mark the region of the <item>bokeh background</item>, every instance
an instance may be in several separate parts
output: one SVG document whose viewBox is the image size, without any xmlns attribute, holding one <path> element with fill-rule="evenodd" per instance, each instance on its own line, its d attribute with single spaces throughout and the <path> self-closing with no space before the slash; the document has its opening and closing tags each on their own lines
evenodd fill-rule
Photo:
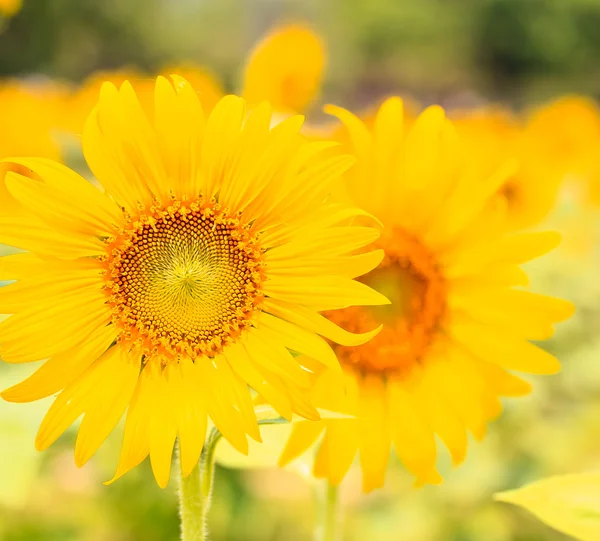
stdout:
<svg viewBox="0 0 600 541">
<path fill-rule="evenodd" d="M 232 92 L 240 88 L 244 64 L 253 45 L 276 24 L 303 20 L 322 36 L 328 48 L 328 61 L 320 97 L 306 114 L 313 124 L 322 121 L 321 104 L 331 102 L 361 110 L 391 94 L 399 94 L 422 106 L 437 102 L 451 109 L 465 109 L 501 103 L 521 114 L 564 95 L 579 94 L 600 97 L 600 0 L 210 0 L 24 0 L 20 11 L 2 20 L 0 38 L 0 154 L 8 155 L 12 137 L 20 130 L 32 143 L 35 124 L 52 115 L 69 116 L 66 110 L 54 111 L 50 101 L 19 109 L 10 95 L 14 85 L 60 90 L 81 83 L 96 72 L 123 68 L 151 75 L 170 65 L 199 64 Z M 413 490 L 411 478 L 394 459 L 385 489 L 366 496 L 361 494 L 359 473 L 353 472 L 343 484 L 344 540 L 415 541 L 558 541 L 566 539 L 521 511 L 492 501 L 492 493 L 550 475 L 600 468 L 600 268 L 598 244 L 600 210 L 581 193 L 575 175 L 565 179 L 557 206 L 541 226 L 560 229 L 565 237 L 561 249 L 529 267 L 536 289 L 572 300 L 578 305 L 577 317 L 562 326 L 548 346 L 565 364 L 561 375 L 536 379 L 532 396 L 506 403 L 506 411 L 483 443 L 471 445 L 466 463 L 455 471 L 444 454 L 440 460 L 446 481 L 442 486 Z M 48 401 L 27 405 L 0 403 L 0 540 L 6 541 L 175 541 L 178 527 L 174 481 L 163 491 L 156 486 L 147 463 L 108 488 L 101 483 L 112 477 L 120 442 L 112 437 L 94 459 L 80 471 L 72 462 L 73 430 L 42 455 L 33 450 L 33 440 Z M 216 541 L 304 541 L 311 538 L 316 517 L 312 497 L 320 488 L 294 471 L 259 469 L 247 471 L 218 467 L 210 536 Z M 31 368 L 0 365 L 2 389 L 31 372 Z M 57 153 L 66 144 L 57 134 Z M 76 151 L 69 150 L 68 159 L 77 161 Z"/>
</svg>

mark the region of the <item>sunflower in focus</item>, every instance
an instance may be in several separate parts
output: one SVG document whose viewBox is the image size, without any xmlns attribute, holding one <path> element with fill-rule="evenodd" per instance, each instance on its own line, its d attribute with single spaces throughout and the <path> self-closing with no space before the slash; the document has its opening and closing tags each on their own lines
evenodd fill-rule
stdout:
<svg viewBox="0 0 600 541">
<path fill-rule="evenodd" d="M 536 225 L 549 215 L 555 206 L 564 173 L 549 164 L 546 153 L 536 149 L 537 140 L 531 140 L 534 134 L 527 131 L 506 109 L 483 109 L 455 115 L 454 123 L 460 137 L 468 147 L 470 155 L 481 165 L 483 175 L 490 175 L 507 161 L 514 158 L 520 164 L 516 170 L 497 191 L 496 197 L 492 199 L 491 204 L 505 206 L 508 226 L 513 229 L 521 229 Z"/>
<path fill-rule="evenodd" d="M 381 106 L 371 129 L 351 113 L 335 106 L 327 109 L 343 122 L 358 162 L 345 177 L 347 196 L 383 222 L 382 236 L 372 246 L 386 251 L 383 263 L 360 280 L 382 292 L 392 301 L 390 305 L 368 308 L 353 307 L 327 315 L 332 323 L 359 334 L 382 324 L 384 328 L 373 340 L 355 348 L 333 346 L 343 366 L 343 373 L 321 369 L 311 395 L 314 403 L 329 410 L 346 412 L 355 418 L 296 423 L 279 460 L 282 465 L 288 463 L 318 443 L 313 473 L 335 485 L 341 482 L 359 452 L 365 492 L 383 485 L 391 447 L 420 484 L 441 482 L 437 468 L 436 435 L 446 445 L 456 465 L 465 459 L 469 431 L 478 441 L 484 437 L 488 422 L 501 414 L 501 397 L 526 395 L 531 386 L 512 371 L 548 375 L 559 370 L 557 359 L 529 341 L 552 337 L 554 324 L 569 317 L 573 311 L 571 303 L 520 289 L 529 282 L 520 265 L 549 251 L 559 243 L 559 235 L 552 232 L 506 234 L 503 209 L 489 204 L 516 169 L 510 161 L 486 177 L 472 159 L 470 146 L 462 142 L 441 107 L 428 107 L 413 123 L 405 125 L 402 100 L 392 97 Z"/>
<path fill-rule="evenodd" d="M 14 158 L 7 161 L 29 170 L 31 179 L 9 171 L 4 178 L 15 213 L 0 219 L 0 242 L 25 251 L 0 258 L 0 279 L 16 281 L 0 289 L 1 313 L 12 314 L 0 324 L 0 354 L 8 364 L 46 360 L 27 380 L 1 393 L 8 402 L 29 402 L 60 392 L 40 426 L 35 446 L 43 451 L 83 414 L 74 450 L 78 467 L 90 459 L 127 410 L 122 452 L 114 480 L 149 457 L 158 484 L 163 487 L 168 483 L 174 439 L 179 439 L 183 474 L 188 476 L 197 462 L 204 442 L 208 416 L 229 442 L 242 452 L 247 452 L 247 435 L 260 439 L 249 385 L 287 419 L 294 413 L 312 420 L 320 416 L 308 397 L 313 359 L 339 373 L 336 355 L 326 340 L 347 345 L 365 342 L 378 332 L 378 325 L 358 335 L 343 330 L 319 313 L 355 305 L 385 304 L 388 299 L 353 278 L 372 270 L 383 258 L 382 250 L 364 251 L 380 235 L 376 228 L 349 224 L 364 211 L 327 200 L 331 185 L 354 161 L 353 157 L 327 154 L 332 142 L 308 143 L 299 133 L 304 118 L 293 116 L 271 129 L 271 106 L 265 102 L 247 114 L 243 98 L 224 96 L 206 116 L 197 94 L 186 80 L 173 76 L 172 82 L 160 76 L 156 82 L 153 122 L 148 120 L 130 82 L 102 85 L 99 102 L 86 123 L 82 143 L 87 164 L 105 190 L 98 189 L 67 168 L 51 160 Z M 300 354 L 311 359 L 311 367 L 302 365 Z"/>
<path fill-rule="evenodd" d="M 64 114 L 59 123 L 59 127 L 64 131 L 77 134 L 82 133 L 87 119 L 97 102 L 101 87 L 107 81 L 118 87 L 125 81 L 129 81 L 132 85 L 145 112 L 150 115 L 154 107 L 154 79 L 130 67 L 116 70 L 96 72 L 89 77 L 79 87 L 64 98 Z M 181 65 L 177 66 L 167 66 L 160 72 L 165 78 L 174 73 L 188 81 L 197 92 L 203 108 L 206 112 L 210 112 L 215 105 L 225 94 L 223 90 L 213 75 L 200 67 L 189 65 Z"/>
</svg>

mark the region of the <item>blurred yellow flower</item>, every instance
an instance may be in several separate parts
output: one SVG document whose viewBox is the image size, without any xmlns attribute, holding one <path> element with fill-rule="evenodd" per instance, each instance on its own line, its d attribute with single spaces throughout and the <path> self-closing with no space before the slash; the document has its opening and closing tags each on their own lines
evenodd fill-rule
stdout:
<svg viewBox="0 0 600 541">
<path fill-rule="evenodd" d="M 22 0 L 0 0 L 0 15 L 7 17 L 12 17 L 21 10 L 22 6 Z"/>
<path fill-rule="evenodd" d="M 38 92 L 35 88 L 29 89 L 15 81 L 0 85 L 0 158 L 33 155 L 58 160 L 60 156 L 60 149 L 53 136 L 52 130 L 58 109 L 54 100 L 48 98 L 51 93 L 46 94 L 46 89 L 42 89 Z M 1 182 L 0 184 L 0 213 L 5 214 L 12 212 L 12 199 Z M 4 165 L 1 169 L 7 169 Z"/>
<path fill-rule="evenodd" d="M 489 175 L 510 159 L 516 159 L 519 163 L 518 169 L 500 186 L 492 204 L 500 204 L 506 208 L 508 226 L 514 229 L 520 229 L 536 225 L 546 217 L 555 207 L 564 173 L 548 163 L 547 155 L 538 151 L 537 140 L 531 141 L 532 134 L 518 123 L 506 109 L 485 109 L 461 113 L 453 119 L 459 135 L 467 145 L 474 162 L 480 164 L 484 175 Z"/>
<path fill-rule="evenodd" d="M 549 165 L 564 175 L 572 175 L 587 180 L 591 170 L 595 169 L 598 159 L 598 150 L 600 142 L 600 111 L 594 101 L 590 98 L 579 96 L 565 96 L 532 112 L 527 123 L 528 136 L 531 142 L 533 151 L 544 158 Z"/>
<path fill-rule="evenodd" d="M 19 363 L 48 359 L 29 379 L 1 393 L 7 401 L 27 402 L 60 392 L 42 423 L 35 444 L 40 451 L 53 443 L 76 419 L 83 415 L 75 447 L 76 464 L 86 464 L 128 409 L 122 452 L 115 480 L 149 456 L 159 486 L 168 484 L 174 440 L 179 439 L 183 472 L 189 474 L 199 459 L 209 416 L 227 440 L 243 453 L 248 449 L 247 435 L 260 439 L 248 383 L 284 417 L 320 418 L 306 392 L 311 383 L 310 374 L 290 351 L 314 358 L 334 371 L 340 370 L 335 354 L 322 336 L 340 343 L 363 343 L 379 331 L 375 328 L 357 337 L 338 328 L 318 312 L 360 304 L 384 304 L 388 300 L 354 278 L 373 269 L 383 258 L 381 250 L 350 255 L 376 240 L 380 233 L 375 228 L 341 225 L 363 211 L 325 202 L 332 183 L 355 161 L 352 157 L 324 153 L 332 143 L 307 143 L 299 133 L 304 118 L 295 115 L 270 130 L 272 108 L 265 102 L 247 115 L 244 99 L 226 95 L 206 117 L 196 91 L 183 78 L 156 79 L 154 122 L 148 120 L 130 83 L 102 85 L 99 102 L 86 124 L 82 144 L 88 165 L 106 191 L 100 190 L 69 169 L 48 159 L 11 159 L 36 177 L 28 178 L 8 172 L 5 186 L 22 210 L 17 216 L 0 218 L 0 242 L 28 251 L 0 258 L 0 279 L 18 281 L 0 289 L 0 312 L 12 315 L 0 324 L 1 357 L 8 363 Z"/>
<path fill-rule="evenodd" d="M 14 80 L 0 85 L 0 158 L 12 156 L 36 155 L 56 159 L 60 157 L 59 146 L 53 138 L 51 128 L 57 113 L 56 107 L 48 106 L 46 99 L 46 95 L 55 96 L 53 92 L 47 93 L 45 88 L 36 89 L 33 85 L 30 89 Z"/>
<path fill-rule="evenodd" d="M 527 138 L 530 143 L 529 152 L 542 158 L 549 168 L 561 176 L 569 178 L 579 185 L 583 203 L 600 204 L 600 110 L 597 103 L 592 99 L 584 96 L 565 96 L 534 111 L 530 116 L 527 127 Z"/>
<path fill-rule="evenodd" d="M 320 86 L 325 60 L 324 46 L 320 38 L 306 26 L 296 24 L 277 27 L 260 42 L 250 57 L 245 71 L 242 95 L 251 107 L 263 101 L 269 101 L 276 113 L 287 115 L 301 112 L 315 98 Z M 150 111 L 153 106 L 153 78 L 132 69 L 126 68 L 109 72 L 99 72 L 92 75 L 75 91 L 68 96 L 64 103 L 65 112 L 58 127 L 70 133 L 81 133 L 86 119 L 98 99 L 99 90 L 105 80 L 117 85 L 128 79 L 132 83 L 145 110 Z M 159 74 L 167 77 L 175 73 L 188 80 L 198 92 L 203 107 L 208 113 L 225 93 L 220 83 L 206 68 L 192 64 L 166 66 Z"/>
<path fill-rule="evenodd" d="M 270 101 L 276 111 L 283 113 L 301 112 L 315 98 L 320 87 L 325 66 L 325 48 L 321 39 L 308 27 L 296 24 L 276 28 L 257 45 L 249 57 L 244 76 L 243 95 L 252 106 L 264 100 Z"/>
<path fill-rule="evenodd" d="M 484 177 L 479 167 L 472 168 L 472 149 L 462 143 L 441 107 L 429 107 L 408 128 L 403 121 L 403 101 L 392 97 L 381 106 L 371 130 L 350 112 L 333 106 L 327 109 L 343 121 L 358 161 L 346 177 L 348 196 L 383 222 L 382 237 L 373 245 L 386 251 L 382 265 L 361 280 L 385 294 L 393 303 L 379 308 L 350 308 L 330 315 L 331 321 L 353 332 L 363 332 L 383 322 L 384 330 L 370 342 L 357 348 L 334 346 L 344 370 L 345 393 L 337 383 L 341 375 L 328 369 L 321 373 L 311 394 L 317 406 L 354 415 L 357 419 L 329 420 L 296 424 L 279 461 L 284 465 L 309 448 L 326 431 L 315 457 L 314 474 L 340 484 L 359 450 L 365 491 L 383 486 L 391 445 L 419 484 L 442 481 L 436 469 L 436 435 L 445 443 L 456 465 L 465 459 L 469 430 L 477 440 L 484 438 L 487 423 L 501 413 L 500 397 L 525 395 L 531 387 L 511 371 L 545 374 L 558 372 L 560 364 L 553 356 L 528 341 L 548 339 L 554 332 L 553 324 L 569 317 L 574 309 L 569 302 L 515 288 L 527 284 L 527 277 L 519 265 L 547 252 L 558 244 L 560 235 L 550 232 L 507 235 L 502 212 L 490 210 L 490 201 L 515 171 L 511 162 Z"/>
</svg>

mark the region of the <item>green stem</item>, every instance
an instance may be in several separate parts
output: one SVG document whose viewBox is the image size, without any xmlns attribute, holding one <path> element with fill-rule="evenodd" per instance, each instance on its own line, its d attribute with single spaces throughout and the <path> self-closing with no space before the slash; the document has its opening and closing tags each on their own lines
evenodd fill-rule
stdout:
<svg viewBox="0 0 600 541">
<path fill-rule="evenodd" d="M 211 502 L 213 481 L 214 477 L 216 447 L 222 436 L 217 429 L 213 428 L 206 442 L 199 462 L 188 477 L 184 477 L 179 466 L 180 484 L 180 503 L 181 541 L 208 541 L 206 518 Z M 259 425 L 278 424 L 288 422 L 269 406 L 260 406 L 255 409 Z"/>
<path fill-rule="evenodd" d="M 341 509 L 339 499 L 339 491 L 337 486 L 326 483 L 325 491 L 321 496 L 319 504 L 320 510 L 320 521 L 316 533 L 316 541 L 341 541 Z"/>
<path fill-rule="evenodd" d="M 214 475 L 215 453 L 216 446 L 221 436 L 218 431 L 213 431 L 207 441 L 202 452 L 199 462 L 188 476 L 184 477 L 181 468 L 179 468 L 180 480 L 180 503 L 181 541 L 204 541 L 208 540 L 207 527 L 207 515 L 211 502 Z"/>
</svg>

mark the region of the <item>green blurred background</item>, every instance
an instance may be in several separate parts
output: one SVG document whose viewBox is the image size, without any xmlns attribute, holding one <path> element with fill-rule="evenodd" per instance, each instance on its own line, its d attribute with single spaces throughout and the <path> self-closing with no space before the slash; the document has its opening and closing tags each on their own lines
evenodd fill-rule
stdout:
<svg viewBox="0 0 600 541">
<path fill-rule="evenodd" d="M 248 49 L 276 22 L 300 19 L 308 21 L 326 38 L 331 53 L 324 96 L 354 105 L 379 94 L 408 91 L 428 101 L 479 96 L 518 103 L 575 92 L 598 95 L 600 88 L 600 2 L 595 0 L 152 0 L 25 0 L 22 11 L 15 17 L 0 38 L 0 75 L 42 74 L 77 81 L 99 69 L 138 66 L 151 72 L 167 64 L 188 60 L 206 64 L 234 89 Z"/>
<path fill-rule="evenodd" d="M 326 39 L 330 55 L 322 99 L 360 108 L 390 93 L 412 96 L 422 102 L 464 107 L 498 100 L 519 107 L 571 92 L 600 96 L 600 0 L 24 0 L 23 10 L 5 25 L 0 37 L 0 75 L 6 77 L 40 77 L 77 82 L 97 70 L 133 66 L 150 73 L 170 63 L 193 62 L 209 67 L 230 89 L 235 91 L 249 49 L 274 24 L 298 19 L 307 21 Z M 550 346 L 566 364 L 563 374 L 553 378 L 535 378 L 534 395 L 507 404 L 507 411 L 482 444 L 472 445 L 465 465 L 453 471 L 445 454 L 440 461 L 446 480 L 443 486 L 413 490 L 411 479 L 394 459 L 385 490 L 361 496 L 359 472 L 353 472 L 343 485 L 346 541 L 558 541 L 564 538 L 521 511 L 492 502 L 492 494 L 544 476 L 600 468 L 600 375 L 598 325 L 600 321 L 597 253 L 565 250 L 531 268 L 538 288 L 575 301 L 580 309 L 574 320 L 562 326 Z M 164 541 L 177 539 L 178 523 L 174 482 L 165 491 L 157 488 L 147 463 L 108 488 L 101 483 L 112 476 L 120 442 L 114 437 L 86 467 L 79 471 L 72 462 L 73 430 L 43 455 L 32 450 L 35 432 L 48 403 L 25 405 L 0 403 L 0 541 Z M 312 496 L 319 488 L 292 472 L 260 470 L 245 472 L 220 468 L 217 473 L 215 497 L 211 515 L 211 539 L 218 541 L 302 541 L 311 539 L 315 518 Z M 550 221 L 563 227 L 581 212 L 564 201 Z M 31 368 L 0 366 L 2 388 L 22 378 Z M 597 220 L 593 214 L 584 227 L 586 238 L 597 241 Z"/>
</svg>

